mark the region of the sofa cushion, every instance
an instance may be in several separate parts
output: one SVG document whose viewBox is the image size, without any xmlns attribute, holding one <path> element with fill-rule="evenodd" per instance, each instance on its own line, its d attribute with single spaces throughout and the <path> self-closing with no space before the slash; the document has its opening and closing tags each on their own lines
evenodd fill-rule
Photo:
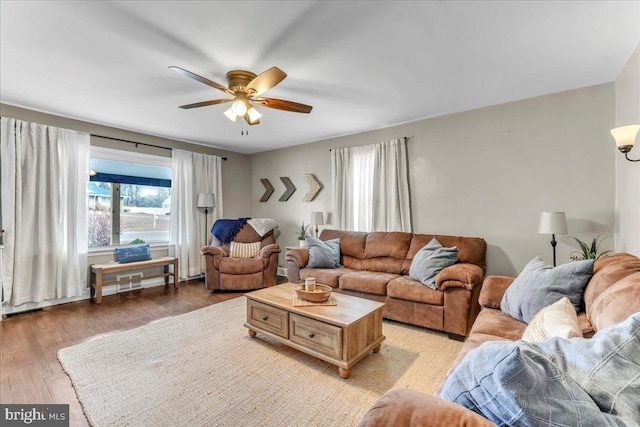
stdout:
<svg viewBox="0 0 640 427">
<path fill-rule="evenodd" d="M 340 267 L 340 238 L 323 241 L 320 239 L 307 235 L 306 238 L 307 245 L 309 252 L 309 260 L 308 267 L 313 268 L 336 268 Z"/>
<path fill-rule="evenodd" d="M 485 266 L 486 253 L 487 245 L 485 240 L 481 238 L 439 235 L 415 234 L 411 242 L 403 268 L 402 274 L 408 274 L 411 262 L 414 256 L 427 244 L 435 237 L 444 247 L 458 247 L 459 250 L 458 261 L 462 263 L 468 263 L 477 265 L 484 270 Z"/>
<path fill-rule="evenodd" d="M 597 260 L 594 265 L 594 274 L 584 292 L 585 311 L 589 312 L 593 303 L 598 297 L 602 293 L 608 288 L 620 280 L 632 274 L 640 272 L 640 259 L 633 255 L 625 253 L 621 253 L 603 257 Z"/>
<path fill-rule="evenodd" d="M 325 241 L 337 238 L 340 238 L 340 243 L 341 259 L 340 263 L 346 267 L 360 270 L 362 267 L 362 260 L 364 257 L 364 250 L 368 233 L 364 232 L 324 229 L 321 233 L 320 238 Z"/>
<path fill-rule="evenodd" d="M 479 333 L 506 339 L 513 341 L 521 339 L 527 324 L 517 320 L 497 309 L 483 308 L 478 315 L 470 331 L 470 336 Z"/>
<path fill-rule="evenodd" d="M 405 259 L 407 254 L 412 237 L 412 233 L 402 232 L 372 232 L 367 235 L 365 243 L 364 258 L 390 257 L 391 258 Z"/>
<path fill-rule="evenodd" d="M 386 295 L 386 287 L 389 282 L 399 277 L 397 274 L 365 271 L 354 271 L 341 276 L 339 280 L 339 287 L 343 289 L 379 295 Z"/>
<path fill-rule="evenodd" d="M 445 248 L 438 240 L 434 238 L 417 253 L 413 258 L 409 272 L 409 276 L 414 279 L 435 290 L 436 288 L 435 282 L 437 274 L 444 268 L 452 265 L 456 262 L 458 255 L 458 247 L 449 248 Z"/>
<path fill-rule="evenodd" d="M 407 276 L 401 276 L 387 283 L 386 292 L 388 297 L 434 305 L 442 306 L 444 302 L 444 295 L 442 291 L 434 290 Z"/>
<path fill-rule="evenodd" d="M 466 407 L 501 425 L 637 425 L 640 418 L 640 360 L 637 356 L 640 352 L 640 313 L 636 313 L 622 323 L 602 330 L 589 339 L 564 340 L 560 338 L 554 338 L 538 343 L 529 343 L 522 341 L 511 343 L 487 343 L 469 354 L 448 378 L 440 396 Z"/>
<path fill-rule="evenodd" d="M 329 269 L 304 268 L 300 270 L 300 276 L 303 280 L 309 277 L 316 277 L 316 283 L 323 284 L 336 288 L 339 286 L 339 279 L 342 275 L 356 271 L 349 268 L 343 267 L 344 268 Z"/>
<path fill-rule="evenodd" d="M 632 314 L 640 312 L 640 272 L 628 276 L 618 281 L 600 294 L 590 307 L 587 315 L 593 326 L 596 331 L 601 330 L 609 326 L 622 322 Z"/>
<path fill-rule="evenodd" d="M 500 306 L 502 311 L 519 320 L 529 323 L 538 311 L 564 296 L 568 297 L 578 313 L 580 307 L 584 290 L 592 275 L 593 271 L 594 260 L 586 260 L 573 262 L 555 267 L 544 262 L 540 257 L 536 257 L 526 265 L 522 272 L 516 278 L 506 291 Z"/>
<path fill-rule="evenodd" d="M 560 300 L 544 308 L 537 313 L 526 328 L 522 336 L 523 340 L 531 342 L 543 341 L 553 337 L 558 337 L 566 339 L 575 338 L 582 338 L 582 334 L 577 315 L 573 306 L 567 297 L 562 297 Z"/>
<path fill-rule="evenodd" d="M 412 233 L 402 232 L 372 232 L 367 235 L 361 269 L 364 270 L 398 274 L 402 274 L 402 267 L 406 257 L 412 237 Z"/>
<path fill-rule="evenodd" d="M 262 258 L 237 258 L 223 257 L 220 262 L 219 269 L 220 273 L 233 274 L 248 274 L 260 272 L 263 272 L 264 268 L 264 264 Z"/>
</svg>

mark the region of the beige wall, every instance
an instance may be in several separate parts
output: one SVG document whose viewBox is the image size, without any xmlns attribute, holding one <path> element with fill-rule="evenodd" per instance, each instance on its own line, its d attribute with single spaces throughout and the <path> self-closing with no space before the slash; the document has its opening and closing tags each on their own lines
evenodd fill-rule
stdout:
<svg viewBox="0 0 640 427">
<path fill-rule="evenodd" d="M 615 248 L 617 252 L 628 252 L 640 256 L 640 163 L 633 163 L 626 160 L 623 155 L 617 152 L 615 164 L 616 188 L 616 243 Z M 615 83 L 615 126 L 620 126 L 632 124 L 640 124 L 640 43 L 632 55 Z M 640 138 L 637 138 L 635 147 L 629 154 L 630 159 L 640 159 Z M 613 150 L 613 140 L 610 136 L 610 141 Z"/>
<path fill-rule="evenodd" d="M 246 196 L 250 183 L 250 161 L 247 155 L 195 144 L 163 138 L 67 118 L 16 107 L 5 104 L 0 104 L 0 116 L 7 117 L 81 131 L 93 134 L 162 146 L 227 157 L 222 166 L 224 211 L 223 216 L 228 217 L 246 216 L 250 209 L 250 203 Z M 156 148 L 135 145 L 128 143 L 93 137 L 91 139 L 92 145 L 170 157 L 170 151 Z"/>
<path fill-rule="evenodd" d="M 252 217 L 273 217 L 279 222 L 282 234 L 278 241 L 281 246 L 296 245 L 295 227 L 303 220 L 308 224 L 312 210 L 331 214 L 331 177 L 329 148 L 360 145 L 406 136 L 408 143 L 412 211 L 414 232 L 484 237 L 488 243 L 488 273 L 514 275 L 537 254 L 551 262 L 550 236 L 536 234 L 540 212 L 547 210 L 566 211 L 570 234 L 586 241 L 599 233 L 614 234 L 614 155 L 608 133 L 614 122 L 614 84 L 605 84 L 411 123 L 290 148 L 252 155 L 251 212 Z M 307 203 L 301 201 L 308 188 L 303 180 L 303 173 L 315 173 L 325 187 L 314 202 Z M 298 189 L 286 203 L 277 201 L 284 189 L 279 176 L 288 176 Z M 566 263 L 575 247 L 565 236 L 558 245 L 558 263 Z M 267 203 L 258 201 L 264 191 L 259 178 L 269 178 L 276 190 Z"/>
</svg>

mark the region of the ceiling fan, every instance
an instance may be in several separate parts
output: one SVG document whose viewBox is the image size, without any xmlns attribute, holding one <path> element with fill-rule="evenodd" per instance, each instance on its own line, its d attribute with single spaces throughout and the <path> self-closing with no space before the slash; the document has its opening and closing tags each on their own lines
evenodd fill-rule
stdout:
<svg viewBox="0 0 640 427">
<path fill-rule="evenodd" d="M 189 104 L 180 106 L 179 108 L 188 109 L 232 102 L 231 107 L 223 113 L 231 120 L 235 122 L 238 116 L 243 117 L 249 125 L 259 124 L 261 115 L 254 107 L 254 103 L 267 107 L 287 111 L 301 113 L 310 113 L 312 106 L 285 100 L 270 98 L 258 97 L 263 93 L 280 83 L 288 75 L 277 67 L 273 67 L 258 75 L 246 70 L 232 70 L 227 73 L 228 88 L 213 81 L 176 66 L 170 66 L 174 71 L 219 90 L 233 97 Z"/>
</svg>

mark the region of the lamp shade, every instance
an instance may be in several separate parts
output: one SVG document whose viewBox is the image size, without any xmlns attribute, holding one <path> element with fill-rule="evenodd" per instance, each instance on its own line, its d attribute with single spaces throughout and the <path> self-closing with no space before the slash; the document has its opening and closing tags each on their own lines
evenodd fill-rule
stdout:
<svg viewBox="0 0 640 427">
<path fill-rule="evenodd" d="M 232 107 L 231 107 L 224 112 L 225 116 L 229 118 L 231 121 L 235 122 L 237 117 L 237 116 L 233 111 Z"/>
<path fill-rule="evenodd" d="M 324 225 L 323 217 L 323 213 L 321 212 L 312 212 L 311 215 L 311 219 L 310 224 L 313 225 Z"/>
<path fill-rule="evenodd" d="M 565 212 L 542 212 L 540 217 L 540 221 L 538 231 L 539 234 L 567 234 L 568 232 L 566 219 Z"/>
<path fill-rule="evenodd" d="M 635 144 L 636 135 L 640 129 L 640 125 L 629 125 L 612 129 L 610 132 L 614 138 L 616 142 L 617 147 L 632 146 Z"/>
<path fill-rule="evenodd" d="M 200 193 L 198 194 L 197 203 L 197 207 L 200 208 L 209 208 L 214 207 L 216 206 L 215 195 L 214 193 Z"/>
</svg>

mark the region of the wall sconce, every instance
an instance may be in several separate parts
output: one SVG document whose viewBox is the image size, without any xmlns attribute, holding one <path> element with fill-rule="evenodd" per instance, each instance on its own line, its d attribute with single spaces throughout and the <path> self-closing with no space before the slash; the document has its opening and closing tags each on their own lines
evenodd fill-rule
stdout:
<svg viewBox="0 0 640 427">
<path fill-rule="evenodd" d="M 615 128 L 610 131 L 616 142 L 617 147 L 621 152 L 625 154 L 626 159 L 632 162 L 636 162 L 640 161 L 640 159 L 633 160 L 628 157 L 628 152 L 633 148 L 637 134 L 640 129 L 640 125 L 629 125 Z"/>
</svg>

